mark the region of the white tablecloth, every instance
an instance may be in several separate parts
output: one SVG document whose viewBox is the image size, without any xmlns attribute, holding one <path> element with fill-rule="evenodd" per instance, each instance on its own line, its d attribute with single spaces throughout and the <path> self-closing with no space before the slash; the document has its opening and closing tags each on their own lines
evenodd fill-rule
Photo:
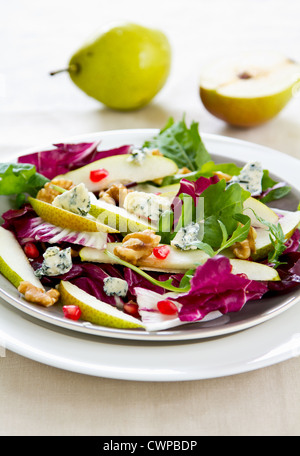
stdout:
<svg viewBox="0 0 300 456">
<path fill-rule="evenodd" d="M 87 0 L 83 2 L 67 0 L 38 1 L 2 0 L 0 20 L 0 155 L 6 158 L 28 147 L 51 142 L 75 135 L 107 130 L 130 128 L 161 128 L 171 115 L 178 121 L 185 112 L 187 122 L 194 120 L 199 122 L 201 131 L 238 138 L 269 146 L 300 159 L 300 97 L 295 97 L 276 119 L 262 126 L 248 130 L 232 128 L 208 114 L 201 103 L 198 94 L 198 78 L 201 67 L 211 57 L 238 50 L 262 48 L 279 50 L 300 61 L 299 41 L 300 37 L 299 20 L 300 4 L 293 0 L 209 0 L 183 0 L 141 2 L 136 0 Z M 16 354 L 8 350 L 2 350 L 0 361 L 0 435 L 148 435 L 218 436 L 225 435 L 300 435 L 300 360 L 297 356 L 281 363 L 251 372 L 213 379 L 170 383 L 125 381 L 94 377 L 48 366 Z M 109 110 L 84 94 L 72 83 L 66 74 L 49 77 L 49 72 L 65 66 L 70 56 L 85 39 L 107 23 L 119 20 L 137 22 L 164 30 L 169 37 L 173 51 L 172 71 L 166 86 L 149 106 L 136 112 L 120 113 Z"/>
</svg>

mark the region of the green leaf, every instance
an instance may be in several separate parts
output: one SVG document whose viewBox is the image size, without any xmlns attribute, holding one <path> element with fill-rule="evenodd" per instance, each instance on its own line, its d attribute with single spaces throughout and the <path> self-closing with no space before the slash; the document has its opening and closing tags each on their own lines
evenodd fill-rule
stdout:
<svg viewBox="0 0 300 456">
<path fill-rule="evenodd" d="M 267 221 L 257 215 L 253 209 L 251 209 L 258 221 L 263 224 L 268 228 L 269 233 L 269 237 L 273 248 L 271 252 L 269 253 L 268 258 L 269 263 L 273 264 L 275 269 L 283 262 L 278 261 L 280 257 L 286 249 L 286 245 L 285 244 L 286 240 L 282 228 L 281 224 L 279 222 L 277 225 Z"/>
<path fill-rule="evenodd" d="M 115 262 L 131 269 L 148 280 L 151 283 L 164 289 L 178 293 L 184 292 L 183 293 L 190 291 L 190 285 L 186 283 L 183 287 L 174 287 L 172 284 L 172 279 L 168 279 L 167 281 L 160 281 L 153 278 L 148 274 L 136 266 L 132 265 L 132 264 L 120 259 L 120 258 L 115 255 L 107 250 L 105 250 L 105 254 L 112 258 Z"/>
<path fill-rule="evenodd" d="M 210 155 L 206 149 L 199 133 L 199 126 L 197 122 L 192 121 L 190 128 L 188 128 L 184 118 L 180 122 L 175 122 L 173 118 L 170 118 L 164 128 L 159 133 L 159 134 L 150 140 L 144 143 L 144 147 L 150 148 L 158 148 L 163 155 L 173 160 L 178 166 L 180 168 L 186 167 L 192 171 L 196 171 L 200 169 L 203 164 L 210 160 Z"/>
<path fill-rule="evenodd" d="M 213 176 L 215 172 L 221 172 L 230 176 L 232 176 L 239 175 L 242 168 L 237 166 L 233 163 L 229 163 L 217 164 L 213 161 L 209 161 L 202 166 L 199 172 L 200 175 L 206 177 L 211 177 Z"/>
<path fill-rule="evenodd" d="M 221 247 L 217 250 L 216 254 L 218 254 L 222 251 L 230 247 L 236 243 L 239 242 L 243 242 L 248 236 L 251 225 L 251 218 L 243 214 L 236 214 L 232 217 L 242 223 L 242 225 L 238 225 L 237 229 L 234 231 L 232 235 L 228 238 L 223 237 L 223 241 Z M 225 233 L 224 226 L 223 231 L 225 237 Z"/>
<path fill-rule="evenodd" d="M 49 180 L 40 174 L 36 172 L 35 166 L 30 164 L 6 163 L 0 163 L 0 195 L 14 195 L 29 194 L 35 197 L 37 193 Z M 19 203 L 22 199 L 21 195 L 17 197 Z"/>
</svg>

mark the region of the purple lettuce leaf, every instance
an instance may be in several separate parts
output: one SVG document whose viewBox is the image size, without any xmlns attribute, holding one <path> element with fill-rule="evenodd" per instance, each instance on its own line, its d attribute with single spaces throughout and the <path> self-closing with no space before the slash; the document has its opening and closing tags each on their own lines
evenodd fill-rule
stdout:
<svg viewBox="0 0 300 456">
<path fill-rule="evenodd" d="M 271 294 L 284 294 L 300 286 L 300 251 L 289 251 L 288 253 L 284 253 L 280 258 L 280 262 L 283 263 L 276 269 L 281 279 L 281 281 L 268 282 L 268 287 Z"/>
<path fill-rule="evenodd" d="M 265 283 L 254 282 L 250 280 L 244 275 L 236 275 L 231 272 L 232 268 L 229 260 L 225 257 L 217 256 L 208 260 L 203 265 L 198 266 L 191 281 L 191 288 L 189 292 L 170 299 L 172 299 L 181 304 L 182 306 L 179 312 L 179 317 L 181 321 L 197 321 L 203 319 L 209 312 L 218 311 L 224 314 L 230 312 L 236 312 L 242 309 L 246 302 L 255 299 L 261 299 L 264 294 L 269 290 Z"/>
<path fill-rule="evenodd" d="M 284 251 L 284 255 L 285 254 L 292 252 L 296 252 L 299 250 L 300 240 L 300 230 L 297 229 L 289 240 L 285 243 L 286 247 L 286 250 Z"/>
<path fill-rule="evenodd" d="M 119 269 L 111 265 L 96 265 L 92 263 L 76 263 L 76 258 L 71 269 L 71 270 L 65 274 L 53 277 L 42 276 L 41 280 L 44 285 L 48 287 L 55 287 L 62 280 L 69 281 L 83 290 L 100 300 L 113 306 L 121 305 L 125 302 L 123 299 L 112 296 L 107 296 L 103 289 L 104 279 L 108 277 L 115 277 L 123 279 L 124 277 Z M 41 259 L 32 263 L 33 268 L 36 270 L 41 266 Z M 125 301 L 130 300 L 130 294 Z"/>
<path fill-rule="evenodd" d="M 76 231 L 59 227 L 44 221 L 44 220 L 39 217 L 25 219 L 22 224 L 18 224 L 15 228 L 16 235 L 21 245 L 24 245 L 28 242 L 43 242 L 53 244 L 69 243 L 89 247 L 100 249 L 106 248 L 107 241 L 107 237 L 106 233 L 100 232 L 86 232 Z"/>
<path fill-rule="evenodd" d="M 79 168 L 100 159 L 116 155 L 126 154 L 130 152 L 131 146 L 127 145 L 104 151 L 98 151 L 97 148 L 100 142 L 95 142 L 91 143 L 67 144 L 54 144 L 55 149 L 48 150 L 25 155 L 18 158 L 19 163 L 35 164 L 36 171 L 51 180 L 57 176 Z"/>
</svg>

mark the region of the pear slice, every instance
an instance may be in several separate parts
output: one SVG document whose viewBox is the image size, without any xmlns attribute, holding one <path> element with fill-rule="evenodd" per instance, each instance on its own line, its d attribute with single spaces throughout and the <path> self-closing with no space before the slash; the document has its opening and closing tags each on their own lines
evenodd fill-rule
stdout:
<svg viewBox="0 0 300 456">
<path fill-rule="evenodd" d="M 166 273 L 184 273 L 190 269 L 195 269 L 198 265 L 203 264 L 210 258 L 205 252 L 198 250 L 181 251 L 176 248 L 171 246 L 169 256 L 164 260 L 160 260 L 152 255 L 138 263 L 139 267 L 144 270 L 161 272 Z M 265 281 L 271 281 L 280 280 L 279 276 L 276 270 L 269 266 L 244 260 L 230 258 L 229 260 L 233 268 L 233 274 L 246 274 L 250 280 Z M 113 259 L 100 250 L 87 247 L 84 247 L 80 252 L 80 256 L 83 261 L 114 264 L 115 263 Z M 107 245 L 107 250 L 113 253 L 114 249 L 120 243 L 111 243 Z"/>
<path fill-rule="evenodd" d="M 166 259 L 162 260 L 157 258 L 152 254 L 147 258 L 139 261 L 138 265 L 141 269 L 165 272 L 183 273 L 187 270 L 195 267 L 199 264 L 203 264 L 209 257 L 206 253 L 200 250 L 181 251 L 175 247 L 169 246 L 170 252 Z M 85 247 L 80 250 L 80 256 L 82 261 L 85 261 L 101 263 L 107 263 L 114 264 L 114 260 L 107 255 L 104 251 L 92 248 Z M 107 250 L 112 253 L 113 253 L 116 246 L 123 245 L 120 243 L 107 243 Z"/>
<path fill-rule="evenodd" d="M 41 200 L 36 199 L 28 196 L 28 201 L 31 205 L 35 211 L 37 215 L 47 222 L 60 227 L 69 229 L 77 231 L 94 232 L 99 231 L 109 233 L 116 233 L 119 231 L 115 229 L 99 222 L 91 216 L 83 216 L 73 213 L 61 208 L 52 205 Z"/>
<path fill-rule="evenodd" d="M 270 234 L 268 229 L 260 228 L 255 229 L 257 233 L 256 244 L 256 252 L 252 256 L 252 260 L 256 261 L 267 257 L 272 248 L 272 245 L 270 239 Z M 286 212 L 284 216 L 279 219 L 279 222 L 281 226 L 286 240 L 290 239 L 291 237 L 298 228 L 300 223 L 300 210 L 295 212 Z"/>
<path fill-rule="evenodd" d="M 99 300 L 73 284 L 67 281 L 61 281 L 59 286 L 60 296 L 60 301 L 62 305 L 75 305 L 79 307 L 82 313 L 80 317 L 84 320 L 97 325 L 122 329 L 144 328 L 143 323 L 139 320 L 106 303 Z"/>
<path fill-rule="evenodd" d="M 0 271 L 17 289 L 21 281 L 27 281 L 39 288 L 45 289 L 44 288 L 40 281 L 36 276 L 32 267 L 22 248 L 15 237 L 12 232 L 0 227 Z"/>
<path fill-rule="evenodd" d="M 101 222 L 117 230 L 122 233 L 129 233 L 147 230 L 151 229 L 155 231 L 157 227 L 152 223 L 146 221 L 130 213 L 123 208 L 98 200 L 97 203 L 91 205 L 91 210 L 90 208 L 89 214 L 96 218 L 97 222 Z"/>
<path fill-rule="evenodd" d="M 300 64 L 279 53 L 262 51 L 263 52 L 243 52 L 242 55 L 226 56 L 209 64 L 203 69 L 200 79 L 200 97 L 206 109 L 213 115 L 235 126 L 249 127 L 261 124 L 275 117 L 287 104 L 293 96 L 293 89 L 299 80 Z"/>
<path fill-rule="evenodd" d="M 270 208 L 266 205 L 260 201 L 254 198 L 250 197 L 244 202 L 243 206 L 244 208 L 243 213 L 251 218 L 251 225 L 255 228 L 265 228 L 265 226 L 256 218 L 255 213 L 259 217 L 268 222 L 273 224 L 277 224 L 279 220 L 279 216 Z"/>
<path fill-rule="evenodd" d="M 84 183 L 88 190 L 94 192 L 107 188 L 115 182 L 126 184 L 134 182 L 138 183 L 142 182 L 151 181 L 176 174 L 178 170 L 178 168 L 174 161 L 165 157 L 156 155 L 147 155 L 141 165 L 137 164 L 130 160 L 131 154 L 125 154 L 105 158 L 98 160 L 87 165 L 67 173 L 63 177 L 70 180 L 75 184 Z M 95 183 L 90 180 L 90 172 L 99 169 L 105 169 L 109 173 L 107 178 Z"/>
<path fill-rule="evenodd" d="M 263 264 L 252 261 L 243 260 L 239 259 L 230 259 L 233 274 L 246 274 L 249 280 L 262 281 L 281 281 L 280 277 L 277 271 L 273 268 Z"/>
<path fill-rule="evenodd" d="M 140 191 L 146 193 L 163 194 L 164 197 L 165 195 L 166 194 L 176 196 L 180 188 L 180 184 L 172 184 L 159 187 L 148 183 L 141 183 L 143 184 L 138 184 L 132 188 L 135 191 Z"/>
</svg>

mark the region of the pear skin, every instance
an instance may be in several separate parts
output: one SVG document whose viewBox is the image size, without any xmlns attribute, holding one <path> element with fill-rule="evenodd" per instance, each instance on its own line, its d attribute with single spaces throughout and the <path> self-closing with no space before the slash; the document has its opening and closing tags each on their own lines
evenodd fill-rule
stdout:
<svg viewBox="0 0 300 456">
<path fill-rule="evenodd" d="M 169 76 L 171 64 L 171 48 L 167 37 L 163 32 L 131 23 L 122 23 L 115 26 L 109 27 L 78 50 L 70 59 L 68 70 L 70 77 L 77 87 L 91 97 L 112 109 L 125 111 L 138 109 L 148 104 L 164 86 Z"/>
</svg>

